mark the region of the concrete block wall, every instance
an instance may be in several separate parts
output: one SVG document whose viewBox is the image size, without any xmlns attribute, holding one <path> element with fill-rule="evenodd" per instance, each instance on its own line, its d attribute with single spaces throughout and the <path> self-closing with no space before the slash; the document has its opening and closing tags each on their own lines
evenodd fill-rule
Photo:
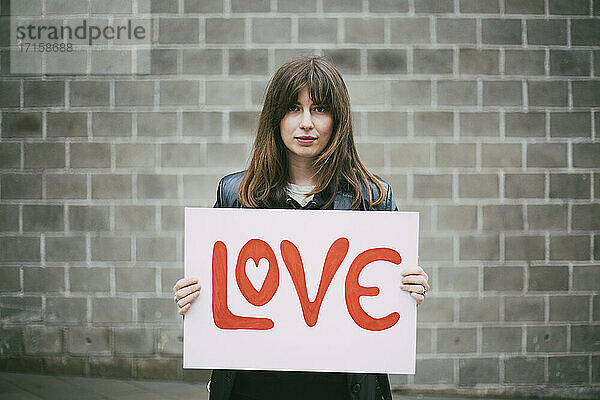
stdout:
<svg viewBox="0 0 600 400">
<path fill-rule="evenodd" d="M 311 0 L 220 1 L 171 0 L 153 1 L 134 0 L 113 4 L 118 10 L 97 10 L 95 1 L 69 11 L 79 17 L 125 12 L 153 18 L 153 48 L 137 50 L 136 56 L 91 57 L 82 75 L 29 75 L 9 73 L 6 46 L 0 55 L 0 369 L 145 378 L 206 379 L 208 372 L 181 370 L 182 328 L 170 289 L 183 272 L 183 206 L 212 206 L 219 177 L 245 167 L 265 86 L 278 65 L 296 54 L 328 55 L 341 69 L 351 94 L 356 140 L 365 164 L 392 184 L 399 209 L 421 212 L 420 260 L 433 281 L 429 298 L 419 310 L 417 375 L 391 377 L 395 386 L 480 392 L 597 393 L 600 382 L 600 2 L 595 0 Z M 61 2 L 39 0 L 30 11 L 51 13 Z M 146 66 L 149 73 L 130 73 L 135 66 Z"/>
</svg>

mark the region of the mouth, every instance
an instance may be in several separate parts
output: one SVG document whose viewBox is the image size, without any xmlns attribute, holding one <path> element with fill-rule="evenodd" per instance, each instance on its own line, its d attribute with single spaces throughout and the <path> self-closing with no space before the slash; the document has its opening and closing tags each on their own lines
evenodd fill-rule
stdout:
<svg viewBox="0 0 600 400">
<path fill-rule="evenodd" d="M 305 135 L 301 136 L 296 136 L 295 139 L 297 141 L 301 144 L 304 145 L 309 145 L 313 143 L 317 140 L 317 137 L 316 137 Z"/>
</svg>

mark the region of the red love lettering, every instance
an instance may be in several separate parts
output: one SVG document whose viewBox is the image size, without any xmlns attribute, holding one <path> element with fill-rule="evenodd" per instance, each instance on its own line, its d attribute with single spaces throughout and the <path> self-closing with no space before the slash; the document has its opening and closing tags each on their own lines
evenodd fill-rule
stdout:
<svg viewBox="0 0 600 400">
<path fill-rule="evenodd" d="M 222 329 L 244 329 L 265 330 L 272 329 L 274 325 L 272 319 L 239 316 L 234 314 L 229 310 L 227 302 L 227 249 L 225 244 L 218 240 L 213 247 L 212 270 L 212 289 L 213 293 L 212 300 L 213 319 L 216 326 Z"/>
<path fill-rule="evenodd" d="M 358 282 L 359 276 L 362 270 L 369 264 L 375 261 L 387 261 L 396 264 L 400 264 L 402 260 L 400 254 L 393 249 L 385 248 L 376 248 L 367 250 L 358 255 L 352 263 L 346 278 L 345 285 L 345 296 L 347 308 L 352 318 L 358 325 L 364 329 L 374 331 L 381 331 L 392 327 L 400 319 L 400 315 L 396 312 L 390 314 L 382 318 L 374 318 L 367 314 L 361 306 L 359 300 L 361 296 L 375 296 L 379 294 L 379 288 L 375 287 L 367 287 L 361 286 Z"/>
<path fill-rule="evenodd" d="M 235 272 L 237 284 L 241 292 L 248 302 L 256 306 L 263 306 L 271 300 L 278 288 L 279 284 L 279 272 L 275 254 L 270 246 L 266 242 L 259 239 L 251 239 L 242 247 L 239 253 Z M 267 259 L 268 263 L 268 271 L 260 291 L 256 290 L 246 274 L 245 268 L 247 260 L 253 259 L 258 269 L 259 260 L 263 258 Z"/>
<path fill-rule="evenodd" d="M 282 241 L 280 246 L 284 262 L 290 274 L 299 298 L 304 318 L 308 326 L 312 327 L 316 324 L 322 301 L 333 278 L 345 257 L 348 251 L 349 243 L 346 238 L 339 238 L 333 243 L 328 252 L 326 257 L 316 298 L 313 302 L 309 301 L 306 284 L 305 272 L 300 254 L 297 248 L 292 242 L 285 240 Z"/>
</svg>

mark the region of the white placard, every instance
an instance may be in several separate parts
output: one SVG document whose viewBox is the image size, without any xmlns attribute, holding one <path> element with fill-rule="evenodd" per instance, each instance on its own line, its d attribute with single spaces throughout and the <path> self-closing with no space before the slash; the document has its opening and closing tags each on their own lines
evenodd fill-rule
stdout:
<svg viewBox="0 0 600 400">
<path fill-rule="evenodd" d="M 198 277 L 202 290 L 186 315 L 184 326 L 184 368 L 293 370 L 304 371 L 370 372 L 414 374 L 416 341 L 416 303 L 408 294 L 400 289 L 402 269 L 417 265 L 418 245 L 418 212 L 383 212 L 185 208 L 185 277 Z M 326 292 L 323 278 L 320 309 L 316 300 L 324 268 L 332 277 Z M 249 255 L 259 258 L 258 265 Z"/>
</svg>

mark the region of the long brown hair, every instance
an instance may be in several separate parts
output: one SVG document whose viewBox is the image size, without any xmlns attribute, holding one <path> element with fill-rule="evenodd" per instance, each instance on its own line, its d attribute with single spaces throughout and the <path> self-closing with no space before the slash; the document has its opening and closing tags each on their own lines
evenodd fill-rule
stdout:
<svg viewBox="0 0 600 400">
<path fill-rule="evenodd" d="M 273 207 L 286 197 L 285 190 L 289 180 L 289 168 L 286 149 L 280 135 L 280 123 L 290 107 L 297 103 L 298 94 L 304 87 L 308 87 L 313 104 L 322 105 L 331 112 L 333 119 L 333 128 L 329 142 L 313 163 L 316 185 L 309 195 L 324 192 L 327 200 L 323 208 L 328 208 L 333 202 L 339 189 L 350 194 L 355 198 L 350 208 L 357 209 L 361 202 L 361 185 L 365 188 L 370 206 L 381 204 L 386 196 L 385 190 L 380 182 L 361 162 L 354 143 L 352 125 L 349 94 L 340 73 L 327 58 L 316 56 L 301 56 L 288 61 L 277 70 L 267 88 L 263 107 L 261 112 L 251 161 L 239 188 L 238 198 L 243 206 L 253 208 L 266 208 Z M 374 183 L 378 190 L 378 197 L 373 201 L 373 192 L 370 182 Z"/>
</svg>

